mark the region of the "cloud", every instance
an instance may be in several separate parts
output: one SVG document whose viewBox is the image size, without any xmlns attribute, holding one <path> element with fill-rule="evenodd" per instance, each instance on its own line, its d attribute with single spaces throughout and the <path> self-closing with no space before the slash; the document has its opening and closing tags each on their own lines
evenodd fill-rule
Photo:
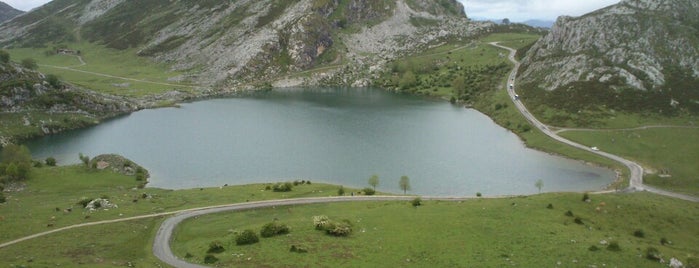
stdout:
<svg viewBox="0 0 699 268">
<path fill-rule="evenodd" d="M 524 21 L 530 19 L 555 20 L 558 16 L 563 15 L 579 16 L 590 12 L 619 2 L 619 0 L 588 0 L 584 1 L 576 0 L 459 0 L 466 8 L 467 15 L 471 17 L 488 18 L 498 19 L 503 18 L 509 18 L 513 21 Z"/>
</svg>

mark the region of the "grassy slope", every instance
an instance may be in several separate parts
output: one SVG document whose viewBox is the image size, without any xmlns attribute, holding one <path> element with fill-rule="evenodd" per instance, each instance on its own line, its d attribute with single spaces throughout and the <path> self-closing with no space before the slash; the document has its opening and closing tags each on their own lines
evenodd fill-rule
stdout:
<svg viewBox="0 0 699 268">
<path fill-rule="evenodd" d="M 559 261 L 563 267 L 587 267 L 591 265 L 614 267 L 656 267 L 660 264 L 638 256 L 648 247 L 658 248 L 665 258 L 675 257 L 685 262 L 688 256 L 699 256 L 699 227 L 695 224 L 699 216 L 699 205 L 643 193 L 592 196 L 592 203 L 581 202 L 581 194 L 564 193 L 500 199 L 477 199 L 461 202 L 426 202 L 423 207 L 414 208 L 407 202 L 366 202 L 270 208 L 245 212 L 215 214 L 189 220 L 179 227 L 173 248 L 180 257 L 191 254 L 189 261 L 201 262 L 207 251 L 209 243 L 215 240 L 222 241 L 226 251 L 217 255 L 221 266 L 249 267 L 284 266 L 322 266 L 345 267 L 384 266 L 449 267 L 501 267 L 506 266 L 541 267 L 554 267 Z M 275 219 L 292 227 L 289 235 L 272 238 L 262 238 L 260 243 L 249 246 L 236 246 L 233 233 L 248 229 L 259 230 L 261 226 Z M 316 215 L 326 215 L 335 220 L 349 219 L 354 225 L 354 232 L 349 238 L 334 238 L 313 229 L 312 218 Z M 607 250 L 599 242 L 603 240 L 617 241 L 622 249 L 621 253 Z M 299 245 L 309 250 L 305 255 L 289 252 L 290 245 Z M 584 225 L 574 223 L 574 218 L 563 215 L 569 210 L 581 218 Z M 633 232 L 639 229 L 644 231 L 645 238 L 634 237 Z M 662 246 L 659 241 L 665 236 L 673 245 Z M 593 252 L 587 249 L 594 244 L 602 250 Z M 555 209 L 545 208 L 550 202 Z"/>
<path fill-rule="evenodd" d="M 478 199 L 462 202 L 428 202 L 416 209 L 405 202 L 372 202 L 286 207 L 214 215 L 192 220 L 179 230 L 177 241 L 174 248 L 182 256 L 188 252 L 194 256 L 193 261 L 202 259 L 209 242 L 218 239 L 224 242 L 228 251 L 217 255 L 225 263 L 247 266 L 273 265 L 308 266 L 362 266 L 389 263 L 399 266 L 412 264 L 418 266 L 500 266 L 513 264 L 525 266 L 553 266 L 559 260 L 565 265 L 601 264 L 624 266 L 653 266 L 652 262 L 636 256 L 648 246 L 657 247 L 666 257 L 676 257 L 683 261 L 699 255 L 695 246 L 699 241 L 699 230 L 695 224 L 699 218 L 699 205 L 643 193 L 624 195 L 592 195 L 593 203 L 582 203 L 580 194 L 561 193 L 502 199 Z M 263 184 L 187 190 L 131 189 L 136 183 L 134 178 L 105 172 L 89 171 L 79 166 L 35 169 L 23 192 L 6 194 L 9 203 L 0 205 L 0 241 L 8 241 L 22 236 L 71 224 L 218 204 L 270 199 L 335 195 L 338 186 L 316 184 L 299 186 L 289 193 L 262 192 Z M 84 265 L 92 267 L 123 267 L 130 262 L 138 267 L 158 267 L 162 264 L 153 257 L 151 251 L 152 240 L 163 217 L 74 229 L 19 243 L 0 250 L 0 266 L 25 265 L 34 267 Z M 232 230 L 256 229 L 275 218 L 292 226 L 292 235 L 263 240 L 260 244 L 249 247 L 231 246 Z M 311 229 L 311 216 L 325 214 L 336 220 L 349 219 L 355 224 L 355 232 L 351 237 L 343 239 L 328 237 Z M 76 201 L 83 197 L 93 197 L 108 195 L 120 208 L 90 213 L 74 206 Z M 624 250 L 618 253 L 607 251 L 591 252 L 586 249 L 604 239 L 618 241 Z M 305 255 L 288 254 L 290 244 L 299 244 L 311 250 Z M 574 224 L 572 218 L 563 215 L 568 209 L 582 218 L 586 226 Z M 646 236 L 642 239 L 631 236 L 636 229 L 644 229 Z M 668 246 L 658 245 L 663 236 L 674 243 Z M 73 206 L 73 212 L 56 212 L 54 207 L 65 208 Z M 140 199 L 142 193 L 149 193 L 154 198 Z M 606 203 L 599 212 L 594 211 L 601 201 Z M 553 211 L 545 208 L 548 203 L 555 205 Z"/>
<path fill-rule="evenodd" d="M 142 189 L 134 189 L 137 183 L 134 177 L 125 176 L 103 171 L 88 170 L 81 166 L 34 168 L 25 190 L 20 192 L 5 192 L 8 202 L 0 205 L 0 241 L 5 242 L 25 236 L 69 225 L 205 206 L 260 200 L 333 195 L 337 194 L 337 186 L 322 184 L 298 185 L 290 193 L 277 193 L 264 190 L 265 184 L 248 185 L 229 187 L 184 190 Z M 150 241 L 154 231 L 161 219 L 151 219 L 140 221 L 85 228 L 63 232 L 46 237 L 25 242 L 0 250 L 0 264 L 22 264 L 31 258 L 36 266 L 55 266 L 54 261 L 63 265 L 80 262 L 92 265 L 119 266 L 127 261 L 147 261 L 153 263 L 154 259 L 150 255 Z M 76 203 L 84 197 L 95 198 L 105 196 L 120 207 L 106 211 L 88 212 Z M 46 244 L 46 241 L 62 241 L 82 241 L 78 243 L 57 243 Z M 72 208 L 73 212 L 63 212 L 68 208 Z M 142 198 L 144 193 L 152 197 Z M 358 190 L 346 188 L 347 192 Z M 109 264 L 113 261 L 120 265 Z"/>
<path fill-rule="evenodd" d="M 651 171 L 668 173 L 671 177 L 663 178 L 656 174 L 644 176 L 644 181 L 649 184 L 676 191 L 695 195 L 699 193 L 699 164 L 699 129 L 662 128 L 660 129 L 634 130 L 602 131 L 593 132 L 585 131 L 569 131 L 561 133 L 562 136 L 589 146 L 596 146 L 605 151 L 635 160 Z"/>
<path fill-rule="evenodd" d="M 181 90 L 186 91 L 191 89 L 188 84 L 168 81 L 168 78 L 177 76 L 183 73 L 170 71 L 167 66 L 154 63 L 148 59 L 136 56 L 136 51 L 132 49 L 123 51 L 105 48 L 101 46 L 88 43 L 72 43 L 67 45 L 70 49 L 80 50 L 82 57 L 87 64 L 82 66 L 77 57 L 73 55 L 60 55 L 44 53 L 53 50 L 49 48 L 20 48 L 7 50 L 14 59 L 34 58 L 40 66 L 39 71 L 48 74 L 56 74 L 64 80 L 89 89 L 112 94 L 137 97 L 161 93 L 173 90 Z M 154 84 L 107 77 L 51 67 L 46 65 L 68 67 L 79 70 L 158 83 L 175 84 L 180 86 Z"/>
</svg>

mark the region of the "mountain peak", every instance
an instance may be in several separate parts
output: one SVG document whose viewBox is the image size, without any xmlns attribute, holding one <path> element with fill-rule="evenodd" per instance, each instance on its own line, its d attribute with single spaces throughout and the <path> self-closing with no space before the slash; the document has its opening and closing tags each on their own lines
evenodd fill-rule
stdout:
<svg viewBox="0 0 699 268">
<path fill-rule="evenodd" d="M 4 22 L 24 13 L 23 11 L 19 10 L 16 9 L 9 5 L 4 2 L 0 1 L 0 23 Z"/>
</svg>

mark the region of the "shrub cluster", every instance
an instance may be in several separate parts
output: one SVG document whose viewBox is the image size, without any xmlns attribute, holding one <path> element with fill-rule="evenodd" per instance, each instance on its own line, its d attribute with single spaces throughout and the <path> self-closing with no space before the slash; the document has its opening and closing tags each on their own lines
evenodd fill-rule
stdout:
<svg viewBox="0 0 699 268">
<path fill-rule="evenodd" d="M 422 205 L 422 199 L 420 197 L 416 197 L 418 198 L 413 199 L 411 203 L 413 207 L 417 207 Z"/>
<path fill-rule="evenodd" d="M 272 237 L 277 235 L 288 234 L 290 230 L 288 226 L 284 224 L 280 224 L 276 222 L 270 222 L 272 223 L 265 224 L 262 228 L 260 232 L 260 235 L 265 238 Z"/>
<path fill-rule="evenodd" d="M 648 247 L 646 250 L 646 258 L 650 260 L 659 261 L 662 259 L 662 256 L 660 252 L 657 248 L 653 247 Z"/>
<path fill-rule="evenodd" d="M 275 192 L 287 192 L 292 191 L 293 185 L 293 184 L 289 182 L 284 182 L 286 183 L 278 183 L 272 186 L 272 190 Z"/>
<path fill-rule="evenodd" d="M 216 263 L 219 259 L 213 255 L 209 255 L 211 254 L 205 256 L 204 261 L 205 264 L 211 264 Z"/>
<path fill-rule="evenodd" d="M 220 253 L 224 251 L 225 251 L 225 249 L 222 242 L 218 240 L 214 241 L 212 241 L 209 246 L 209 248 L 207 251 L 207 253 Z"/>
<path fill-rule="evenodd" d="M 349 236 L 352 232 L 352 223 L 348 220 L 344 220 L 340 222 L 331 221 L 327 216 L 322 215 L 320 216 L 313 216 L 314 226 L 316 230 L 321 230 L 326 232 L 326 234 L 334 236 L 341 237 Z"/>
<path fill-rule="evenodd" d="M 363 189 L 364 194 L 370 196 L 375 194 L 375 190 L 372 188 L 371 188 L 368 187 Z"/>
<path fill-rule="evenodd" d="M 621 251 L 621 248 L 618 243 L 619 242 L 613 241 L 608 244 L 607 249 L 608 250 L 616 252 Z"/>
<path fill-rule="evenodd" d="M 256 233 L 252 230 L 248 229 L 237 235 L 235 239 L 237 245 L 246 245 L 253 244 L 259 242 L 259 239 Z"/>
<path fill-rule="evenodd" d="M 635 230 L 633 234 L 636 237 L 642 238 L 645 237 L 645 234 L 643 230 L 639 229 L 637 230 Z"/>
</svg>

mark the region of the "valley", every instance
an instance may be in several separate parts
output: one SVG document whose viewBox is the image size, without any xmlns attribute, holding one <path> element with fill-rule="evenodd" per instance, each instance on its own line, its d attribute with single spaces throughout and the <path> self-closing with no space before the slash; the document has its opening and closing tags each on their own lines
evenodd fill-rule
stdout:
<svg viewBox="0 0 699 268">
<path fill-rule="evenodd" d="M 181 166 L 188 162 L 207 169 L 183 180 L 224 179 L 180 187 L 150 170 L 155 187 L 145 187 L 144 177 L 120 174 L 82 156 L 110 153 L 82 148 L 79 161 L 73 151 L 63 156 L 42 152 L 21 180 L 16 163 L 0 162 L 0 229 L 0 263 L 14 267 L 34 267 L 84 265 L 92 267 L 161 267 L 173 264 L 153 252 L 171 249 L 180 261 L 175 267 L 194 265 L 258 267 L 263 266 L 374 266 L 388 262 L 396 266 L 445 267 L 559 266 L 566 267 L 699 267 L 697 244 L 699 162 L 699 56 L 697 2 L 689 0 L 626 0 L 579 17 L 561 16 L 551 29 L 470 20 L 457 0 L 381 0 L 218 1 L 154 0 L 142 6 L 123 0 L 56 0 L 0 25 L 0 146 L 66 137 L 100 129 L 144 115 L 177 111 L 182 120 L 160 118 L 198 135 L 181 142 L 208 148 L 196 139 L 214 134 L 238 142 L 253 140 L 229 135 L 246 124 L 228 119 L 237 117 L 273 123 L 253 144 L 278 143 L 286 136 L 301 144 L 304 138 L 330 137 L 323 154 L 287 149 L 258 152 L 296 163 L 288 167 L 259 160 L 263 167 L 221 155 L 209 161 L 210 152 L 238 148 L 222 142 L 208 153 L 175 144 L 167 154 Z M 528 175 L 512 166 L 530 162 L 494 156 L 456 144 L 473 132 L 468 127 L 483 129 L 486 125 L 433 127 L 446 117 L 425 115 L 428 101 L 459 114 L 475 108 L 529 147 L 552 155 L 543 156 L 617 174 L 615 179 L 589 193 L 572 185 L 590 176 L 589 170 L 548 176 Z M 351 166 L 364 160 L 384 168 L 396 161 L 398 169 L 382 173 L 376 197 L 371 187 L 363 188 L 371 171 L 340 175 L 296 176 L 292 170 L 313 162 L 321 170 L 318 159 L 333 160 Z M 426 160 L 435 160 L 436 165 L 472 168 L 486 168 L 468 157 L 478 157 L 495 162 L 474 186 L 457 175 L 431 171 L 412 178 L 412 190 L 397 179 Z M 381 132 L 390 141 L 365 136 L 374 128 L 340 125 L 371 110 L 397 114 L 421 124 L 399 129 L 391 118 L 377 124 L 393 131 Z M 374 141 L 372 148 L 411 146 L 415 136 L 427 138 L 416 143 L 458 148 L 459 154 L 444 160 L 425 152 L 419 160 L 405 153 L 383 156 L 362 146 Z M 302 139 L 290 134 L 316 116 L 293 117 L 301 110 L 285 110 L 279 122 L 263 116 L 293 105 L 313 108 L 324 131 L 303 132 Z M 288 233 L 243 246 L 235 244 L 246 230 L 258 231 L 269 222 L 289 226 Z M 490 192 L 498 168 L 521 174 L 511 185 L 519 191 Z M 420 101 L 404 104 L 400 113 L 384 103 L 377 108 L 375 91 Z M 170 130 L 148 132 L 149 125 L 125 131 L 151 139 L 177 136 Z M 176 215 L 199 215 L 169 229 L 170 245 L 163 246 L 162 229 Z M 201 116 L 188 110 L 206 103 L 232 108 Z M 508 75 L 515 65 L 508 58 L 510 51 L 490 45 L 495 42 L 513 51 L 521 66 L 512 81 Z M 108 198 L 117 207 L 86 208 L 84 202 Z M 342 97 L 324 101 L 292 94 L 295 90 L 307 97 L 315 91 Z M 261 111 L 239 110 L 252 102 L 276 104 Z M 360 140 L 349 148 L 360 151 L 355 157 L 336 140 Z M 201 123 L 206 120 L 222 122 L 226 130 L 215 131 Z M 328 216 L 330 227 L 313 226 L 317 216 Z M 323 176 L 344 176 L 352 179 L 324 184 Z M 211 206 L 246 210 L 209 214 Z M 444 186 L 430 176 L 457 178 Z M 246 167 L 267 172 L 266 176 L 242 172 Z M 243 166 L 225 172 L 215 166 Z M 148 153 L 133 159 L 143 166 Z M 504 147 L 502 140 L 482 146 Z M 286 181 L 291 191 L 276 191 Z M 377 114 L 363 118 L 376 124 Z M 288 172 L 270 175 L 278 167 Z M 117 147 L 134 147 L 124 140 Z M 264 99 L 279 93 L 283 99 Z M 338 230 L 351 234 L 336 238 Z M 237 184 L 235 174 L 246 174 Z M 439 135 L 422 131 L 440 129 Z M 47 164 L 58 159 L 58 168 Z M 546 166 L 546 174 L 558 168 Z M 363 129 L 362 135 L 347 130 Z"/>
</svg>

